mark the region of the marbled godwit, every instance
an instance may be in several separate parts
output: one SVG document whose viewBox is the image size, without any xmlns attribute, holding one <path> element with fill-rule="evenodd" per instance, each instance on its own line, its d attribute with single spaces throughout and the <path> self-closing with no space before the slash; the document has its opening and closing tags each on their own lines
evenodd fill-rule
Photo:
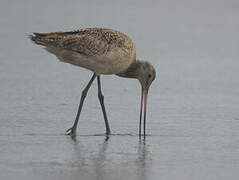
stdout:
<svg viewBox="0 0 239 180">
<path fill-rule="evenodd" d="M 97 76 L 98 90 L 98 96 L 101 106 L 104 118 L 106 130 L 106 134 L 110 134 L 110 129 L 106 113 L 104 102 L 104 97 L 101 90 L 100 74 L 114 74 L 121 77 L 138 79 L 142 87 L 139 129 L 139 136 L 141 136 L 141 129 L 142 109 L 144 104 L 144 138 L 146 131 L 146 111 L 148 90 L 156 75 L 154 67 L 147 61 L 136 60 L 136 49 L 134 43 L 129 37 L 122 33 L 114 30 L 102 28 L 87 28 L 81 30 L 65 32 L 35 33 L 29 36 L 31 40 L 40 45 L 45 46 L 47 51 L 57 56 L 58 59 L 65 62 L 91 70 L 94 74 L 85 88 L 82 92 L 79 106 L 74 125 L 65 132 L 69 135 L 75 136 L 78 122 L 84 100 L 91 85 Z"/>
</svg>

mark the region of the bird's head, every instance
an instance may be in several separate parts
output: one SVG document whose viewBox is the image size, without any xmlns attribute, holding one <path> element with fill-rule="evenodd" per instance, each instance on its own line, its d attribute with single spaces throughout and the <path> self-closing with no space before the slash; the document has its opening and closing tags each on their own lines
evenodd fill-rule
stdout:
<svg viewBox="0 0 239 180">
<path fill-rule="evenodd" d="M 151 84 L 154 80 L 156 76 L 156 72 L 153 66 L 153 65 L 146 61 L 140 61 L 140 66 L 138 68 L 138 75 L 137 79 L 138 79 L 141 85 L 143 90 L 145 91 L 149 91 L 148 90 Z"/>
<path fill-rule="evenodd" d="M 153 66 L 153 65 L 146 61 L 138 61 L 137 75 L 137 79 L 138 79 L 142 87 L 141 102 L 140 115 L 140 119 L 139 134 L 141 137 L 141 126 L 142 114 L 143 104 L 144 106 L 144 138 L 145 136 L 145 127 L 146 119 L 147 101 L 147 97 L 149 88 L 151 84 L 154 80 L 156 76 L 156 72 Z"/>
<path fill-rule="evenodd" d="M 140 119 L 139 134 L 141 137 L 141 126 L 142 114 L 143 104 L 144 106 L 144 125 L 145 125 L 146 119 L 147 100 L 148 91 L 150 86 L 154 80 L 156 76 L 156 72 L 153 66 L 153 65 L 146 61 L 138 60 L 137 60 L 124 72 L 117 74 L 118 76 L 130 78 L 134 78 L 138 79 L 142 87 L 141 102 L 140 115 Z M 144 138 L 145 136 L 145 126 L 144 127 Z"/>
</svg>

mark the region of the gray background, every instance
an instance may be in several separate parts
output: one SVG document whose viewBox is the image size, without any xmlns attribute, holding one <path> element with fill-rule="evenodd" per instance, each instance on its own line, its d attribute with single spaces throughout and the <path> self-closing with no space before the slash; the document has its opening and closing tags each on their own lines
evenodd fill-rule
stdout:
<svg viewBox="0 0 239 180">
<path fill-rule="evenodd" d="M 2 0 L 0 6 L 0 179 L 100 179 L 104 180 L 119 179 L 141 180 L 145 179 L 156 180 L 160 179 L 167 180 L 175 179 L 194 180 L 229 180 L 238 179 L 239 173 L 239 97 L 238 61 L 239 53 L 239 2 L 235 0 L 185 0 L 109 1 L 68 1 L 64 0 L 44 1 L 22 0 L 16 1 L 10 0 L 6 1 Z M 94 83 L 85 102 L 78 129 L 78 135 L 74 141 L 69 137 L 64 135 L 65 130 L 71 126 L 74 120 L 82 88 L 86 85 L 92 73 L 84 69 L 60 62 L 52 55 L 47 53 L 44 49 L 31 43 L 25 36 L 32 32 L 63 31 L 97 26 L 116 29 L 129 35 L 137 45 L 137 58 L 148 60 L 156 67 L 157 77 L 149 90 L 147 128 L 149 135 L 144 143 L 137 137 L 139 117 L 140 87 L 136 80 L 120 78 L 115 76 L 102 76 L 102 82 L 106 106 L 113 134 L 107 142 L 103 136 L 104 130 L 103 118 L 97 96 L 97 85 Z"/>
</svg>

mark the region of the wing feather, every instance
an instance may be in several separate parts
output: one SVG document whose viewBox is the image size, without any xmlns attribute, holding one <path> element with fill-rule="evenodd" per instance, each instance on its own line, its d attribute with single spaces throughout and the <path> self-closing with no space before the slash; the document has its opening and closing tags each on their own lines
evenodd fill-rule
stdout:
<svg viewBox="0 0 239 180">
<path fill-rule="evenodd" d="M 47 47 L 52 46 L 52 47 L 68 49 L 68 50 L 75 51 L 82 54 L 82 55 L 89 56 L 94 56 L 101 55 L 107 52 L 111 47 L 115 47 L 116 46 L 121 47 L 125 46 L 125 40 L 127 39 L 125 35 L 119 32 L 108 29 L 98 28 L 86 28 L 88 29 L 84 29 L 76 31 L 63 32 L 41 33 L 32 33 L 35 35 L 30 35 L 30 39 L 36 43 Z"/>
<path fill-rule="evenodd" d="M 135 62 L 136 54 L 135 46 L 133 42 L 129 37 L 124 34 L 114 30 L 101 28 L 88 28 L 75 31 L 63 32 L 41 33 L 34 33 L 28 37 L 37 44 L 45 46 L 47 51 L 57 56 L 59 60 L 75 65 L 86 68 L 95 72 L 98 74 L 112 74 L 119 73 L 125 70 L 134 62 Z"/>
</svg>

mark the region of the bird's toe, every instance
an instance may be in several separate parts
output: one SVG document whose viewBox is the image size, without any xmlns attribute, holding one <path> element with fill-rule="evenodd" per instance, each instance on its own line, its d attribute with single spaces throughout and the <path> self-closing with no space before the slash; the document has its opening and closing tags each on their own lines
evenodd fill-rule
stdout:
<svg viewBox="0 0 239 180">
<path fill-rule="evenodd" d="M 68 129 L 67 129 L 65 134 L 67 135 L 74 136 L 76 135 L 75 129 L 73 127 Z"/>
</svg>

